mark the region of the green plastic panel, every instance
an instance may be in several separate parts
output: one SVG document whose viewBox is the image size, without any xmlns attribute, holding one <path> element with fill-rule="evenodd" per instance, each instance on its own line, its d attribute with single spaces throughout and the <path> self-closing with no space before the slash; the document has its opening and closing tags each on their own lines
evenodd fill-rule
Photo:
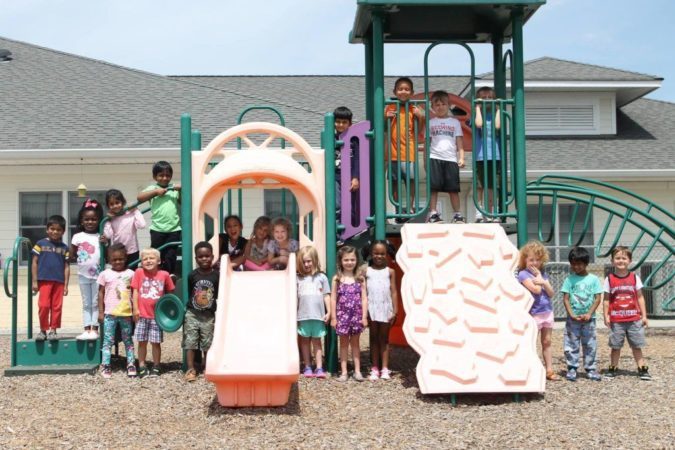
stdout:
<svg viewBox="0 0 675 450">
<path fill-rule="evenodd" d="M 26 340 L 17 342 L 16 351 L 16 362 L 17 366 L 36 366 L 59 365 L 74 365 L 91 364 L 96 365 L 100 364 L 101 358 L 100 340 L 80 341 L 70 338 L 53 341 L 44 341 Z"/>
</svg>

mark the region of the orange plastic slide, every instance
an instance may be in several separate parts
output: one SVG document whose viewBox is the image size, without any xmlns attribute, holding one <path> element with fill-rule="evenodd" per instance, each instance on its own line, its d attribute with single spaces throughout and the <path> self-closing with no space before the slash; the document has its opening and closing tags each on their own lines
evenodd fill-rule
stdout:
<svg viewBox="0 0 675 450">
<path fill-rule="evenodd" d="M 205 378 L 215 384 L 218 401 L 222 406 L 233 407 L 264 406 L 279 406 L 287 403 L 292 384 L 297 381 L 299 374 L 299 359 L 296 328 L 297 308 L 297 295 L 295 254 L 291 254 L 286 271 L 235 272 L 231 268 L 226 254 L 221 261 L 221 269 L 215 326 L 214 341 L 208 353 L 205 374 Z"/>
</svg>

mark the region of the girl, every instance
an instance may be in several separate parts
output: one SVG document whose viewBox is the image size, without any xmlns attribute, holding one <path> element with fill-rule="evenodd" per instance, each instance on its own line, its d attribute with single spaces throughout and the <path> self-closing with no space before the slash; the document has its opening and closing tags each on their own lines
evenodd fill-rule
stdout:
<svg viewBox="0 0 675 450">
<path fill-rule="evenodd" d="M 543 266 L 548 260 L 548 252 L 542 243 L 538 241 L 530 241 L 520 250 L 518 279 L 531 293 L 535 300 L 529 312 L 534 318 L 540 333 L 541 346 L 546 369 L 547 380 L 556 381 L 560 378 L 553 372 L 552 361 L 551 340 L 554 318 L 551 298 L 554 296 L 554 291 L 549 281 L 548 275 L 543 272 Z"/>
<path fill-rule="evenodd" d="M 226 253 L 229 255 L 231 266 L 233 270 L 242 270 L 242 265 L 245 260 L 245 248 L 248 240 L 241 235 L 243 227 L 241 219 L 236 215 L 228 215 L 224 221 L 224 227 L 225 233 L 219 233 L 219 257 Z"/>
<path fill-rule="evenodd" d="M 267 246 L 269 242 L 269 238 L 271 221 L 268 216 L 262 216 L 255 220 L 252 234 L 245 249 L 245 258 L 244 267 L 248 270 L 254 271 L 269 270 L 270 266 L 268 262 L 268 255 Z"/>
<path fill-rule="evenodd" d="M 298 241 L 290 238 L 291 232 L 291 223 L 287 218 L 275 218 L 272 224 L 272 228 L 273 240 L 270 240 L 267 247 L 268 253 L 268 262 L 273 269 L 278 270 L 282 270 L 286 268 L 288 262 L 288 258 L 291 252 L 297 252 L 299 247 Z"/>
<path fill-rule="evenodd" d="M 105 195 L 105 200 L 108 210 L 108 214 L 109 220 L 104 223 L 104 236 L 109 240 L 111 244 L 123 244 L 126 250 L 126 264 L 129 265 L 139 259 L 139 248 L 137 236 L 137 230 L 145 228 L 146 224 L 145 220 L 141 212 L 135 208 L 131 208 L 125 211 L 126 204 L 126 200 L 122 192 L 116 189 L 109 189 Z"/>
<path fill-rule="evenodd" d="M 378 240 L 371 245 L 370 252 L 370 265 L 366 271 L 370 336 L 371 359 L 372 365 L 369 380 L 374 381 L 380 378 L 384 380 L 390 380 L 390 372 L 388 368 L 389 358 L 388 338 L 390 326 L 393 322 L 397 314 L 398 298 L 395 271 L 387 266 L 387 259 L 388 247 L 386 241 Z"/>
<path fill-rule="evenodd" d="M 105 237 L 99 234 L 99 227 L 103 213 L 103 209 L 100 203 L 93 199 L 86 199 L 78 214 L 78 227 L 80 231 L 73 236 L 71 243 L 71 259 L 76 260 L 78 267 L 78 276 L 83 305 L 83 318 L 84 332 L 75 338 L 79 340 L 93 340 L 98 339 L 98 293 L 97 278 L 99 274 L 100 244 L 107 241 Z"/>
<path fill-rule="evenodd" d="M 115 339 L 115 329 L 119 323 L 122 339 L 124 343 L 127 362 L 127 377 L 136 377 L 134 349 L 132 338 L 133 331 L 132 326 L 132 298 L 131 283 L 134 273 L 127 265 L 128 255 L 123 244 L 115 243 L 108 248 L 108 262 L 111 267 L 101 272 L 98 278 L 99 291 L 98 296 L 98 319 L 103 325 L 103 336 L 101 373 L 104 378 L 111 378 L 110 362 L 111 358 L 111 349 Z"/>
<path fill-rule="evenodd" d="M 302 357 L 304 366 L 303 375 L 307 377 L 325 378 L 326 374 L 322 366 L 322 355 L 321 338 L 326 335 L 326 324 L 330 317 L 330 289 L 328 280 L 325 274 L 321 272 L 317 250 L 309 245 L 299 250 L 297 262 L 297 270 L 298 274 L 297 283 L 298 303 L 297 320 L 298 332 Z M 312 345 L 314 349 L 316 370 L 312 372 L 311 361 Z"/>
<path fill-rule="evenodd" d="M 355 248 L 351 246 L 345 246 L 339 249 L 337 257 L 337 272 L 332 281 L 331 294 L 331 324 L 335 329 L 339 338 L 341 369 L 341 374 L 337 381 L 345 382 L 348 378 L 347 366 L 348 354 L 348 347 L 351 347 L 354 364 L 354 371 L 353 378 L 357 381 L 363 381 L 360 365 L 360 351 L 359 342 L 360 334 L 367 325 L 367 314 L 368 306 L 365 282 L 362 276 L 357 274 L 358 256 Z"/>
</svg>

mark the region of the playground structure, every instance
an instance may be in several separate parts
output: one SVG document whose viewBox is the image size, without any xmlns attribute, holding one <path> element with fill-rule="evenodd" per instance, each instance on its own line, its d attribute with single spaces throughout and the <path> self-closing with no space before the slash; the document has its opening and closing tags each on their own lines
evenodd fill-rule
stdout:
<svg viewBox="0 0 675 450">
<path fill-rule="evenodd" d="M 574 212 L 587 205 L 586 217 L 573 217 L 571 229 L 581 227 L 576 240 L 569 232 L 568 245 L 580 244 L 590 224 L 589 215 L 601 210 L 608 215 L 596 248 L 597 256 L 607 256 L 614 246 L 625 243 L 629 228 L 638 230 L 629 245 L 633 250 L 647 241 L 647 250 L 635 258 L 632 270 L 641 266 L 658 246 L 668 251 L 644 281 L 646 288 L 658 288 L 673 281 L 674 215 L 647 200 L 605 183 L 552 175 L 527 183 L 524 110 L 523 24 L 545 1 L 472 1 L 386 2 L 363 0 L 358 5 L 350 42 L 364 44 L 366 56 L 366 120 L 335 140 L 332 114 L 325 115 L 321 149 L 311 149 L 301 137 L 279 124 L 244 123 L 222 133 L 201 151 L 201 134 L 192 128 L 189 115 L 181 117 L 181 182 L 184 195 L 182 206 L 182 280 L 186 280 L 193 264 L 192 244 L 206 237 L 207 222 L 212 221 L 216 230 L 222 230 L 223 199 L 237 189 L 288 189 L 298 203 L 297 229 L 301 245 L 315 245 L 329 277 L 334 274 L 336 239 L 352 241 L 367 232 L 377 240 L 403 234 L 403 252 L 396 257 L 404 270 L 401 299 L 408 317 L 396 320 L 411 345 L 423 355 L 417 370 L 421 392 L 543 392 L 544 383 L 532 336 L 537 334 L 532 319 L 524 316 L 528 302 L 508 278 L 508 270 L 501 270 L 500 279 L 492 274 L 496 254 L 512 269 L 514 250 L 503 245 L 504 232 L 516 234 L 519 247 L 528 239 L 526 201 L 534 198 L 540 211 L 537 225 L 541 241 L 549 240 L 556 223 L 543 217 L 543 204 L 574 203 Z M 428 57 L 433 48 L 447 43 L 465 48 L 472 64 L 469 113 L 473 148 L 479 138 L 473 116 L 477 105 L 484 112 L 500 110 L 502 131 L 491 144 L 501 149 L 502 158 L 488 163 L 488 170 L 504 174 L 489 203 L 487 189 L 481 199 L 476 195 L 477 177 L 473 176 L 473 201 L 480 212 L 501 222 L 493 225 L 420 225 L 428 210 L 429 179 L 403 177 L 396 200 L 392 196 L 391 167 L 385 161 L 385 105 L 399 102 L 386 99 L 384 81 L 384 43 L 430 43 L 424 57 L 424 93 L 414 101 L 430 116 Z M 299 371 L 295 346 L 294 269 L 259 274 L 229 271 L 224 263 L 221 273 L 216 339 L 207 361 L 206 377 L 215 383 L 220 404 L 235 406 L 283 404 Z M 27 341 L 16 340 L 17 319 L 13 315 L 12 371 L 50 366 L 75 368 L 82 357 L 90 371 L 100 357 L 100 344 L 61 340 L 54 344 L 33 342 L 29 311 Z M 469 42 L 492 44 L 496 100 L 476 100 L 474 58 Z M 349 143 L 353 136 L 360 141 L 359 170 L 363 181 L 355 219 L 345 184 L 350 172 Z M 180 293 L 158 303 L 158 320 L 178 329 L 188 294 L 186 283 L 179 283 Z M 490 274 L 453 277 L 445 264 L 428 263 L 446 252 L 472 259 L 476 271 L 489 267 Z M 17 240 L 14 254 L 5 264 L 5 291 L 16 303 L 17 248 L 31 243 Z M 335 149 L 342 146 L 342 207 L 338 219 L 335 208 Z M 253 322 L 270 331 L 264 342 L 251 341 L 240 321 Z M 335 332 L 326 337 L 327 370 L 338 370 Z M 467 245 L 484 233 L 499 236 L 492 248 L 474 252 Z M 415 292 L 417 264 L 427 264 L 424 287 L 430 284 L 432 292 Z M 491 353 L 481 350 L 486 342 L 507 334 L 515 337 Z M 477 364 L 455 371 L 456 355 L 470 351 Z M 427 367 L 429 342 L 444 359 L 444 366 Z M 450 313 L 433 305 L 452 305 L 460 297 L 463 307 Z M 429 127 L 414 133 L 428 150 Z M 421 174 L 420 159 L 430 159 L 426 150 L 412 162 L 417 176 Z M 252 308 L 267 308 L 262 322 L 251 316 Z M 507 368 L 507 376 L 484 377 L 496 368 Z M 388 219 L 410 219 L 403 228 L 388 223 Z M 422 195 L 411 201 L 408 191 L 413 184 Z M 510 304 L 508 320 L 493 320 Z M 13 291 L 8 288 L 9 266 L 13 269 Z M 449 236 L 462 244 L 455 254 Z M 664 310 L 671 310 L 674 297 L 664 302 Z M 475 315 L 488 325 L 473 326 Z M 512 39 L 512 48 L 504 52 L 502 45 Z M 267 295 L 269 291 L 280 291 L 278 298 Z M 507 90 L 507 69 L 510 76 L 510 96 Z M 255 143 L 262 133 L 263 143 Z M 279 139 L 280 147 L 270 145 Z"/>
</svg>

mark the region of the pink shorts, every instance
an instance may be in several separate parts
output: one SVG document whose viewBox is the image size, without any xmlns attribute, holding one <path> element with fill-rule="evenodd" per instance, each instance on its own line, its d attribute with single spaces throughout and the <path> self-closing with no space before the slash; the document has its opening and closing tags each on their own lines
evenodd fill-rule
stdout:
<svg viewBox="0 0 675 450">
<path fill-rule="evenodd" d="M 554 316 L 553 311 L 542 313 L 532 315 L 537 325 L 538 330 L 541 330 L 543 328 L 547 328 L 552 329 L 554 322 Z"/>
</svg>

